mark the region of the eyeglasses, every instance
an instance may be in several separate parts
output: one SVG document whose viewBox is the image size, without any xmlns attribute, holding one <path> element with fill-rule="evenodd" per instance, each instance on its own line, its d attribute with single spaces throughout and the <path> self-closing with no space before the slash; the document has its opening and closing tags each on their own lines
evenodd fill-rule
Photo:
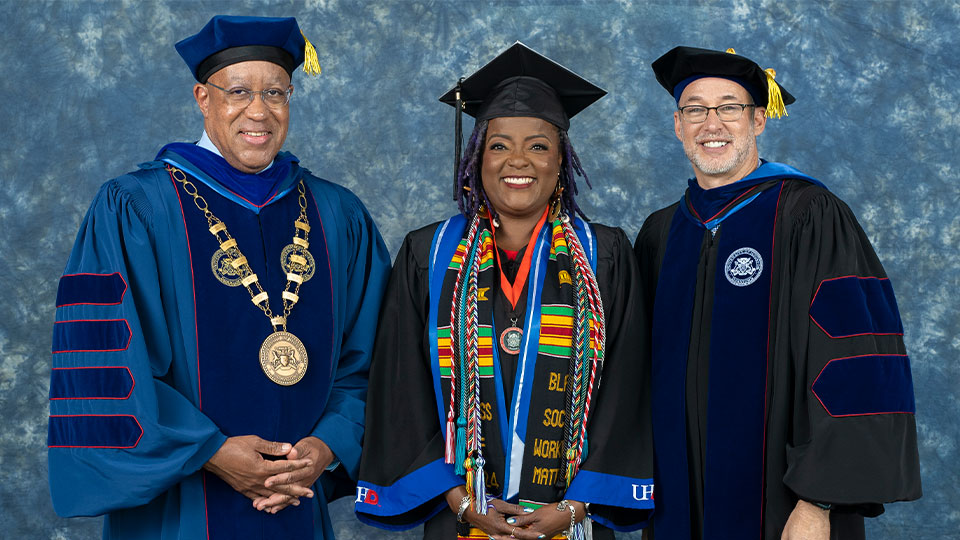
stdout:
<svg viewBox="0 0 960 540">
<path fill-rule="evenodd" d="M 710 110 L 715 110 L 719 119 L 725 122 L 732 122 L 740 119 L 745 108 L 757 106 L 753 104 L 727 103 L 714 107 L 708 107 L 700 105 L 690 105 L 678 108 L 684 119 L 691 123 L 702 123 L 706 120 Z"/>
<path fill-rule="evenodd" d="M 224 92 L 225 92 L 227 101 L 236 106 L 245 107 L 252 103 L 256 95 L 260 95 L 264 103 L 268 106 L 274 108 L 279 108 L 288 104 L 292 93 L 292 87 L 288 87 L 285 91 L 277 88 L 270 88 L 260 91 L 256 91 L 243 88 L 238 88 L 226 89 L 209 82 L 205 83 Z"/>
</svg>

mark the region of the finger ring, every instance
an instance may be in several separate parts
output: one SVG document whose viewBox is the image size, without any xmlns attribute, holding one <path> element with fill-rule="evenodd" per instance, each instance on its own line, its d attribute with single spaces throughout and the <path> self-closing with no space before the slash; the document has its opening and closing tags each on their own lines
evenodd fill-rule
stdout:
<svg viewBox="0 0 960 540">
<path fill-rule="evenodd" d="M 510 536 L 511 538 L 515 538 L 514 534 L 516 530 L 516 527 L 514 527 L 511 532 Z"/>
</svg>

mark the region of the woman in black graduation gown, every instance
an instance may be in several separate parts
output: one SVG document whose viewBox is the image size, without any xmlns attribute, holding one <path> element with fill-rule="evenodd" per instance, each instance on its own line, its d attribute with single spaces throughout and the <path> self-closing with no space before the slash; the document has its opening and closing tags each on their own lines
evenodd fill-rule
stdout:
<svg viewBox="0 0 960 540">
<path fill-rule="evenodd" d="M 364 447 L 355 509 L 363 522 L 389 529 L 403 529 L 425 522 L 424 538 L 613 538 L 612 529 L 633 530 L 642 527 L 653 507 L 648 364 L 641 354 L 644 337 L 637 266 L 623 230 L 585 222 L 574 198 L 577 174 L 586 178 L 567 135 L 569 118 L 604 95 L 604 91 L 518 42 L 440 99 L 475 117 L 476 124 L 457 169 L 456 196 L 461 214 L 408 234 L 398 254 L 382 310 L 370 378 Z"/>
</svg>

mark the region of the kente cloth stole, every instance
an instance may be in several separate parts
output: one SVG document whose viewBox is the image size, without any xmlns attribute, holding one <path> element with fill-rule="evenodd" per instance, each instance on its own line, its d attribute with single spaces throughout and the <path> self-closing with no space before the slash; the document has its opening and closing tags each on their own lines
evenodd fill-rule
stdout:
<svg viewBox="0 0 960 540">
<path fill-rule="evenodd" d="M 499 355 L 504 353 L 500 348 L 493 311 L 493 301 L 500 288 L 494 285 L 499 279 L 489 221 L 483 218 L 477 231 L 479 265 L 476 312 L 480 383 L 479 397 L 485 485 L 488 495 L 533 507 L 561 499 L 565 489 L 566 460 L 562 453 L 567 411 L 568 374 L 574 333 L 574 293 L 572 279 L 573 269 L 563 231 L 556 223 L 545 223 L 539 232 L 536 243 L 527 249 L 534 249 L 527 287 L 525 320 L 511 404 L 505 403 Z M 451 306 L 459 269 L 469 257 L 467 239 L 470 222 L 459 214 L 438 227 L 431 253 L 431 299 L 430 332 L 433 373 L 440 425 L 446 425 L 451 393 Z M 576 219 L 574 229 L 591 265 L 595 269 L 595 244 L 592 232 Z M 487 538 L 477 528 L 467 538 Z M 595 327 L 591 317 L 590 338 L 595 339 Z"/>
<path fill-rule="evenodd" d="M 765 401 L 772 275 L 780 269 L 774 267 L 774 239 L 783 181 L 770 181 L 757 187 L 749 203 L 722 217 L 717 236 L 716 274 L 705 278 L 714 280 L 714 291 L 710 333 L 700 339 L 709 339 L 709 387 L 706 442 L 708 450 L 704 466 L 704 538 L 762 538 Z M 670 531 L 671 537 L 686 538 L 690 537 L 689 490 L 686 431 L 686 378 L 696 287 L 704 238 L 711 233 L 682 200 L 671 222 L 656 293 L 652 346 L 653 398 L 653 416 L 658 475 L 663 481 L 657 487 L 658 530 Z"/>
</svg>

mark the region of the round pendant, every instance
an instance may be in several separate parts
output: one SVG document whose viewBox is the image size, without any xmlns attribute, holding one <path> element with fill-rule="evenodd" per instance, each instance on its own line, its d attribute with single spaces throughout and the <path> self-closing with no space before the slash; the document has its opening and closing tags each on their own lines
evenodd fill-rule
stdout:
<svg viewBox="0 0 960 540">
<path fill-rule="evenodd" d="M 314 275 L 315 269 L 315 262 L 313 256 L 307 249 L 301 248 L 301 255 L 306 262 L 305 263 L 295 262 L 290 259 L 295 255 L 295 249 L 298 247 L 294 244 L 288 244 L 281 252 L 280 260 L 281 266 L 285 272 L 292 272 L 300 274 L 303 282 L 307 281 Z"/>
<path fill-rule="evenodd" d="M 507 352 L 511 354 L 516 354 L 520 351 L 522 339 L 522 331 L 519 327 L 512 326 L 503 331 L 500 336 L 500 346 Z"/>
<path fill-rule="evenodd" d="M 211 269 L 215 277 L 223 284 L 232 287 L 236 287 L 241 285 L 241 274 L 239 269 L 235 268 L 232 264 L 234 259 L 226 252 L 219 248 L 211 258 Z"/>
<path fill-rule="evenodd" d="M 308 362 L 307 353 L 303 344 L 294 334 L 284 331 L 279 331 L 271 334 L 264 340 L 260 352 L 260 364 L 267 377 L 272 381 L 280 385 L 289 386 L 297 383 L 302 379 L 307 369 Z"/>
</svg>

